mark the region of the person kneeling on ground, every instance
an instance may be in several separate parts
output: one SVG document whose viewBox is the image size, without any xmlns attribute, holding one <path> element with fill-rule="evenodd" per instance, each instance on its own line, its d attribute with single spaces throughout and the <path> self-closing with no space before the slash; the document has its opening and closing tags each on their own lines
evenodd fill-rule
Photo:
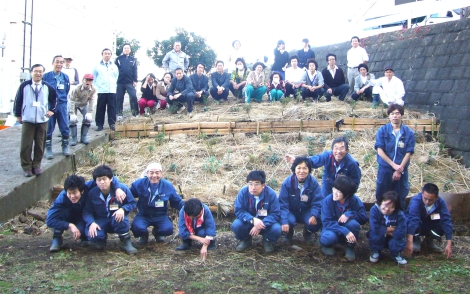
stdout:
<svg viewBox="0 0 470 294">
<path fill-rule="evenodd" d="M 282 233 L 286 233 L 285 239 L 290 242 L 293 238 L 295 222 L 305 223 L 303 236 L 307 244 L 313 244 L 314 240 L 312 235 L 321 229 L 321 221 L 320 217 L 321 209 L 321 204 L 323 200 L 320 187 L 316 179 L 311 176 L 312 169 L 312 163 L 308 157 L 297 157 L 292 165 L 291 170 L 293 175 L 287 177 L 283 183 L 279 195 L 281 214 Z"/>
<path fill-rule="evenodd" d="M 94 76 L 91 74 L 85 74 L 82 83 L 72 90 L 68 97 L 70 105 L 69 106 L 69 127 L 71 135 L 71 140 L 70 145 L 74 147 L 77 143 L 77 125 L 78 121 L 77 114 L 77 110 L 81 112 L 83 118 L 81 130 L 81 138 L 80 142 L 86 145 L 89 145 L 87 134 L 93 120 L 92 115 L 94 105 L 97 98 L 97 91 L 93 84 Z"/>
<path fill-rule="evenodd" d="M 382 249 L 388 248 L 394 261 L 401 265 L 407 264 L 407 261 L 399 254 L 405 249 L 406 241 L 406 218 L 404 213 L 401 209 L 400 203 L 401 203 L 399 195 L 393 191 L 388 191 L 382 196 L 381 200 L 374 205 L 370 211 L 370 229 L 367 233 L 370 248 L 372 252 L 370 256 L 370 261 L 373 263 L 378 263 Z"/>
<path fill-rule="evenodd" d="M 273 72 L 270 77 L 270 82 L 267 89 L 267 93 L 270 101 L 272 102 L 275 101 L 280 101 L 285 95 L 286 89 L 284 81 L 281 74 L 277 72 Z"/>
<path fill-rule="evenodd" d="M 184 207 L 180 209 L 178 222 L 179 234 L 183 241 L 181 245 L 176 248 L 176 250 L 188 250 L 192 245 L 192 241 L 197 241 L 203 244 L 200 253 L 203 260 L 207 257 L 207 250 L 215 250 L 216 248 L 215 240 L 216 232 L 216 225 L 209 207 L 196 198 L 192 198 L 184 203 Z"/>
<path fill-rule="evenodd" d="M 129 230 L 128 214 L 136 208 L 136 201 L 131 192 L 126 186 L 122 184 L 116 185 L 112 184 L 113 172 L 109 166 L 105 165 L 100 165 L 93 172 L 93 178 L 96 182 L 97 186 L 90 190 L 88 199 L 83 210 L 83 218 L 86 223 L 86 227 L 85 232 L 89 239 L 97 250 L 102 250 L 106 247 L 107 233 L 117 233 L 122 243 L 121 248 L 128 254 L 134 254 L 138 252 L 132 245 Z M 121 204 L 116 198 L 116 188 L 121 188 L 127 195 Z"/>
<path fill-rule="evenodd" d="M 158 163 L 152 163 L 147 166 L 144 175 L 145 177 L 138 179 L 132 183 L 130 190 L 135 198 L 138 198 L 137 206 L 138 212 L 132 223 L 131 229 L 135 238 L 140 238 L 139 244 L 143 246 L 147 245 L 149 236 L 147 228 L 153 225 L 152 233 L 155 238 L 156 242 L 165 242 L 165 237 L 173 234 L 173 226 L 168 214 L 169 203 L 173 209 L 180 210 L 184 203 L 171 183 L 163 178 L 162 166 Z"/>
<path fill-rule="evenodd" d="M 253 71 L 250 72 L 248 76 L 247 81 L 245 92 L 245 97 L 246 95 L 245 102 L 250 103 L 252 98 L 256 100 L 256 101 L 260 103 L 264 94 L 265 94 L 267 89 L 265 85 L 265 79 L 264 70 L 266 66 L 261 62 L 256 62 L 253 66 Z"/>
<path fill-rule="evenodd" d="M 279 222 L 280 218 L 280 210 L 279 201 L 275 191 L 265 184 L 266 176 L 265 172 L 261 170 L 254 170 L 249 173 L 246 179 L 247 185 L 240 190 L 236 198 L 234 211 L 237 218 L 232 224 L 232 229 L 235 235 L 236 239 L 242 241 L 236 248 L 237 252 L 242 252 L 252 245 L 252 236 L 263 235 L 263 244 L 265 252 L 270 252 L 274 251 L 273 243 L 277 241 L 281 234 L 281 226 Z"/>
<path fill-rule="evenodd" d="M 356 191 L 356 185 L 353 180 L 346 176 L 338 176 L 333 185 L 333 193 L 325 198 L 322 205 L 321 216 L 323 228 L 320 238 L 320 244 L 323 254 L 330 256 L 335 255 L 335 250 L 332 246 L 338 243 L 346 243 L 346 251 L 345 258 L 349 261 L 355 261 L 355 255 L 354 248 L 357 243 L 361 226 L 367 222 L 367 216 L 365 208 L 361 200 L 354 194 Z"/>
<path fill-rule="evenodd" d="M 74 239 L 78 241 L 83 247 L 88 245 L 86 233 L 85 232 L 85 223 L 82 217 L 82 212 L 87 200 L 89 191 L 94 187 L 97 187 L 95 181 L 91 180 L 85 183 L 84 178 L 76 175 L 72 175 L 67 177 L 64 183 L 64 190 L 61 192 L 53 203 L 47 214 L 46 225 L 54 230 L 53 233 L 53 240 L 50 248 L 50 252 L 57 252 L 61 249 L 63 241 L 62 235 L 65 230 L 70 229 Z M 120 203 L 125 199 L 126 196 L 123 190 L 118 188 L 116 191 L 116 197 Z M 112 182 L 116 187 L 120 184 L 116 177 L 113 177 Z"/>
<path fill-rule="evenodd" d="M 424 241 L 428 248 L 433 252 L 442 253 L 449 259 L 452 254 L 452 237 L 453 229 L 452 220 L 446 202 L 439 195 L 439 188 L 434 184 L 428 183 L 423 186 L 422 191 L 412 198 L 407 209 L 406 214 L 408 222 L 407 225 L 407 242 L 405 252 L 407 256 L 411 256 L 413 252 L 421 252 L 421 236 L 425 237 Z M 447 242 L 445 249 L 440 248 L 434 243 L 434 239 L 440 240 L 442 235 L 445 235 Z"/>
</svg>

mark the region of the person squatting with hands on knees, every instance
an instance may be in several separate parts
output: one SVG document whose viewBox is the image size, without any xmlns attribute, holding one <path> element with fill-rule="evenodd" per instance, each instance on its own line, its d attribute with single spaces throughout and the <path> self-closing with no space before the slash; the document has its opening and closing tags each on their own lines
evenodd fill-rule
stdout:
<svg viewBox="0 0 470 294">
<path fill-rule="evenodd" d="M 112 184 L 113 174 L 112 169 L 106 165 L 100 165 L 93 172 L 93 178 L 97 186 L 90 190 L 83 212 L 83 218 L 86 223 L 85 231 L 95 250 L 102 250 L 106 247 L 107 233 L 117 233 L 122 243 L 121 248 L 128 254 L 136 254 L 138 250 L 133 247 L 130 239 L 128 214 L 135 209 L 137 202 L 129 189 L 124 184 Z M 126 196 L 122 203 L 117 200 L 116 193 L 117 188 L 121 189 L 125 192 Z"/>
<path fill-rule="evenodd" d="M 305 224 L 303 232 L 303 237 L 307 244 L 312 245 L 314 244 L 313 234 L 317 232 L 321 229 L 321 206 L 323 199 L 320 187 L 316 179 L 311 176 L 312 169 L 312 164 L 308 157 L 296 157 L 291 167 L 292 174 L 285 179 L 281 187 L 279 198 L 281 213 L 281 225 L 282 232 L 286 234 L 285 240 L 291 243 L 294 232 L 294 227 L 297 222 Z"/>
<path fill-rule="evenodd" d="M 249 173 L 246 179 L 247 185 L 240 190 L 236 198 L 234 211 L 237 218 L 232 224 L 232 230 L 237 240 L 241 241 L 236 247 L 236 251 L 242 252 L 252 245 L 252 237 L 262 235 L 263 237 L 263 245 L 265 252 L 270 252 L 274 251 L 274 244 L 281 235 L 280 212 L 279 201 L 276 192 L 271 188 L 265 184 L 266 178 L 265 172 L 261 170 L 254 170 Z"/>
<path fill-rule="evenodd" d="M 147 230 L 149 226 L 153 226 L 152 233 L 155 238 L 156 242 L 162 243 L 166 241 L 165 237 L 173 234 L 173 226 L 168 214 L 169 204 L 173 208 L 179 211 L 183 207 L 184 203 L 181 198 L 177 193 L 171 182 L 165 180 L 161 164 L 154 162 L 149 164 L 143 173 L 142 178 L 138 179 L 131 184 L 130 192 L 138 198 L 137 205 L 138 212 L 132 223 L 131 229 L 135 238 L 140 238 L 139 245 L 146 246 L 148 242 L 149 234 Z"/>
</svg>

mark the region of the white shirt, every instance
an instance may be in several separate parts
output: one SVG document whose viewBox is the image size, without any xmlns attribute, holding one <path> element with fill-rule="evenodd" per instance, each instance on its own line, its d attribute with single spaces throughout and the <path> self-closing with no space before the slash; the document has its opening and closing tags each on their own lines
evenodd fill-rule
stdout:
<svg viewBox="0 0 470 294">
<path fill-rule="evenodd" d="M 333 79 L 334 79 L 336 71 L 337 68 L 338 70 L 338 68 L 335 64 L 335 66 L 332 70 L 330 66 L 327 67 L 327 68 L 331 75 Z"/>
<path fill-rule="evenodd" d="M 347 60 L 348 62 L 347 66 L 350 67 L 357 67 L 357 66 L 365 61 L 369 61 L 369 58 L 367 53 L 365 49 L 359 46 L 355 48 L 353 46 L 347 53 Z"/>
<path fill-rule="evenodd" d="M 382 101 L 386 103 L 388 103 L 383 99 L 387 99 L 387 101 L 391 101 L 402 105 L 404 105 L 397 102 L 402 101 L 405 94 L 405 91 L 403 83 L 400 79 L 394 76 L 393 76 L 390 81 L 389 81 L 387 77 L 382 77 L 376 80 L 375 86 L 382 87 L 383 91 L 384 92 L 380 93 Z M 390 98 L 382 97 L 382 96 L 384 94 Z"/>
<path fill-rule="evenodd" d="M 305 71 L 304 69 L 297 67 L 297 69 L 292 68 L 294 67 L 290 67 L 286 69 L 285 74 L 285 80 L 290 82 L 293 83 L 300 83 L 302 79 L 303 75 Z"/>
</svg>

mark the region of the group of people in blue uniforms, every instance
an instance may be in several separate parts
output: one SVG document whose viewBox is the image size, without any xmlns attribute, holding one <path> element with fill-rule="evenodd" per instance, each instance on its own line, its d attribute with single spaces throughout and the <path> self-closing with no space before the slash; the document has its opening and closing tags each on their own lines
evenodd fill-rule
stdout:
<svg viewBox="0 0 470 294">
<path fill-rule="evenodd" d="M 413 131 L 402 123 L 403 107 L 392 103 L 387 110 L 391 121 L 377 130 L 376 145 L 378 166 L 376 204 L 371 208 L 369 218 L 361 200 L 355 195 L 361 180 L 361 171 L 358 163 L 349 153 L 349 146 L 347 137 L 340 137 L 333 140 L 331 150 L 310 157 L 286 155 L 286 161 L 291 164 L 292 174 L 285 179 L 278 194 L 266 184 L 266 173 L 261 170 L 251 171 L 246 178 L 246 185 L 239 191 L 234 204 L 235 219 L 231 226 L 238 243 L 235 250 L 242 253 L 253 244 L 253 238 L 261 234 L 263 247 L 266 252 L 275 251 L 274 245 L 283 233 L 285 242 L 292 242 L 296 223 L 304 224 L 303 237 L 307 244 L 314 244 L 316 233 L 320 234 L 318 240 L 322 253 L 328 256 L 336 255 L 336 244 L 345 244 L 345 257 L 349 262 L 356 259 L 354 250 L 359 239 L 361 227 L 369 221 L 370 228 L 366 234 L 371 248 L 370 261 L 374 263 L 379 261 L 382 251 L 388 249 L 393 260 L 399 264 L 407 263 L 401 254 L 408 256 L 421 250 L 422 237 L 429 250 L 442 252 L 449 258 L 452 254 L 452 221 L 445 201 L 439 197 L 439 188 L 431 183 L 425 184 L 420 193 L 413 197 L 406 209 L 405 198 L 409 193 L 408 168 L 415 142 Z M 138 252 L 131 242 L 130 230 L 141 246 L 145 246 L 149 240 L 148 228 L 152 226 L 152 234 L 157 242 L 164 242 L 166 237 L 173 234 L 173 226 L 168 214 L 169 206 L 179 211 L 178 228 L 182 243 L 176 250 L 188 250 L 194 240 L 202 244 L 200 254 L 204 260 L 207 256 L 207 251 L 216 249 L 216 225 L 209 207 L 196 198 L 183 201 L 171 183 L 163 178 L 163 169 L 159 163 L 150 163 L 141 177 L 133 182 L 129 188 L 118 181 L 108 165 L 98 166 L 93 172 L 93 181 L 86 182 L 82 177 L 72 175 L 65 180 L 64 190 L 54 202 L 48 213 L 47 225 L 54 230 L 50 252 L 59 251 L 63 243 L 62 235 L 65 230 L 70 229 L 75 239 L 85 246 L 90 244 L 96 249 L 105 249 L 108 232 L 118 234 L 122 243 L 121 248 L 130 255 Z M 322 185 L 311 175 L 313 168 L 324 167 Z M 443 250 L 434 241 L 445 235 L 447 243 Z M 138 211 L 130 225 L 127 215 L 137 207 Z"/>
</svg>

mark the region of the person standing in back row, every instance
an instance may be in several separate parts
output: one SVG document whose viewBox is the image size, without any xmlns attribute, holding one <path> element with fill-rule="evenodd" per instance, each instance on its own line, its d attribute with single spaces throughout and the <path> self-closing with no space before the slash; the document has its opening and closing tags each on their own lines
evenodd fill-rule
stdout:
<svg viewBox="0 0 470 294">
<path fill-rule="evenodd" d="M 54 88 L 57 93 L 57 103 L 56 110 L 53 115 L 49 118 L 46 139 L 46 159 L 53 159 L 52 146 L 52 134 L 55 128 L 56 121 L 59 127 L 62 139 L 62 152 L 64 156 L 69 156 L 71 155 L 69 147 L 69 137 L 70 131 L 69 127 L 68 106 L 68 95 L 70 88 L 70 84 L 68 76 L 61 72 L 64 64 L 64 59 L 60 54 L 53 57 L 53 70 L 44 74 L 43 80 Z"/>
<path fill-rule="evenodd" d="M 101 131 L 103 128 L 106 111 L 107 111 L 108 122 L 110 130 L 114 130 L 116 119 L 116 93 L 118 73 L 118 68 L 111 60 L 112 53 L 110 49 L 106 48 L 102 50 L 102 60 L 93 70 L 94 81 L 98 94 L 95 119 L 97 128 L 96 131 Z"/>
<path fill-rule="evenodd" d="M 21 167 L 23 168 L 25 177 L 30 177 L 34 174 L 41 175 L 41 163 L 44 152 L 44 142 L 46 137 L 47 125 L 48 120 L 54 113 L 56 106 L 57 94 L 53 87 L 41 80 L 45 70 L 41 64 L 36 64 L 31 67 L 32 79 L 24 82 L 20 85 L 15 98 L 14 109 L 14 114 L 17 118 L 17 121 L 22 124 L 20 150 Z M 31 158 L 33 147 L 34 142 L 34 157 Z"/>
<path fill-rule="evenodd" d="M 117 119 L 118 121 L 122 120 L 123 113 L 123 109 L 124 97 L 126 90 L 129 95 L 129 100 L 132 113 L 133 116 L 137 116 L 139 113 L 139 109 L 137 99 L 136 91 L 135 87 L 136 87 L 138 81 L 137 76 L 137 61 L 134 57 L 130 55 L 131 51 L 131 46 L 127 42 L 123 47 L 123 51 L 122 55 L 115 59 L 115 63 L 118 68 L 119 72 L 117 83 L 117 111 L 118 115 Z"/>
<path fill-rule="evenodd" d="M 368 54 L 364 48 L 359 46 L 360 42 L 359 37 L 353 36 L 351 39 L 351 44 L 352 48 L 348 50 L 347 55 L 348 76 L 348 80 L 349 86 L 351 91 L 353 91 L 355 82 L 355 78 L 360 74 L 358 68 L 360 64 L 367 64 L 369 60 Z"/>
</svg>

